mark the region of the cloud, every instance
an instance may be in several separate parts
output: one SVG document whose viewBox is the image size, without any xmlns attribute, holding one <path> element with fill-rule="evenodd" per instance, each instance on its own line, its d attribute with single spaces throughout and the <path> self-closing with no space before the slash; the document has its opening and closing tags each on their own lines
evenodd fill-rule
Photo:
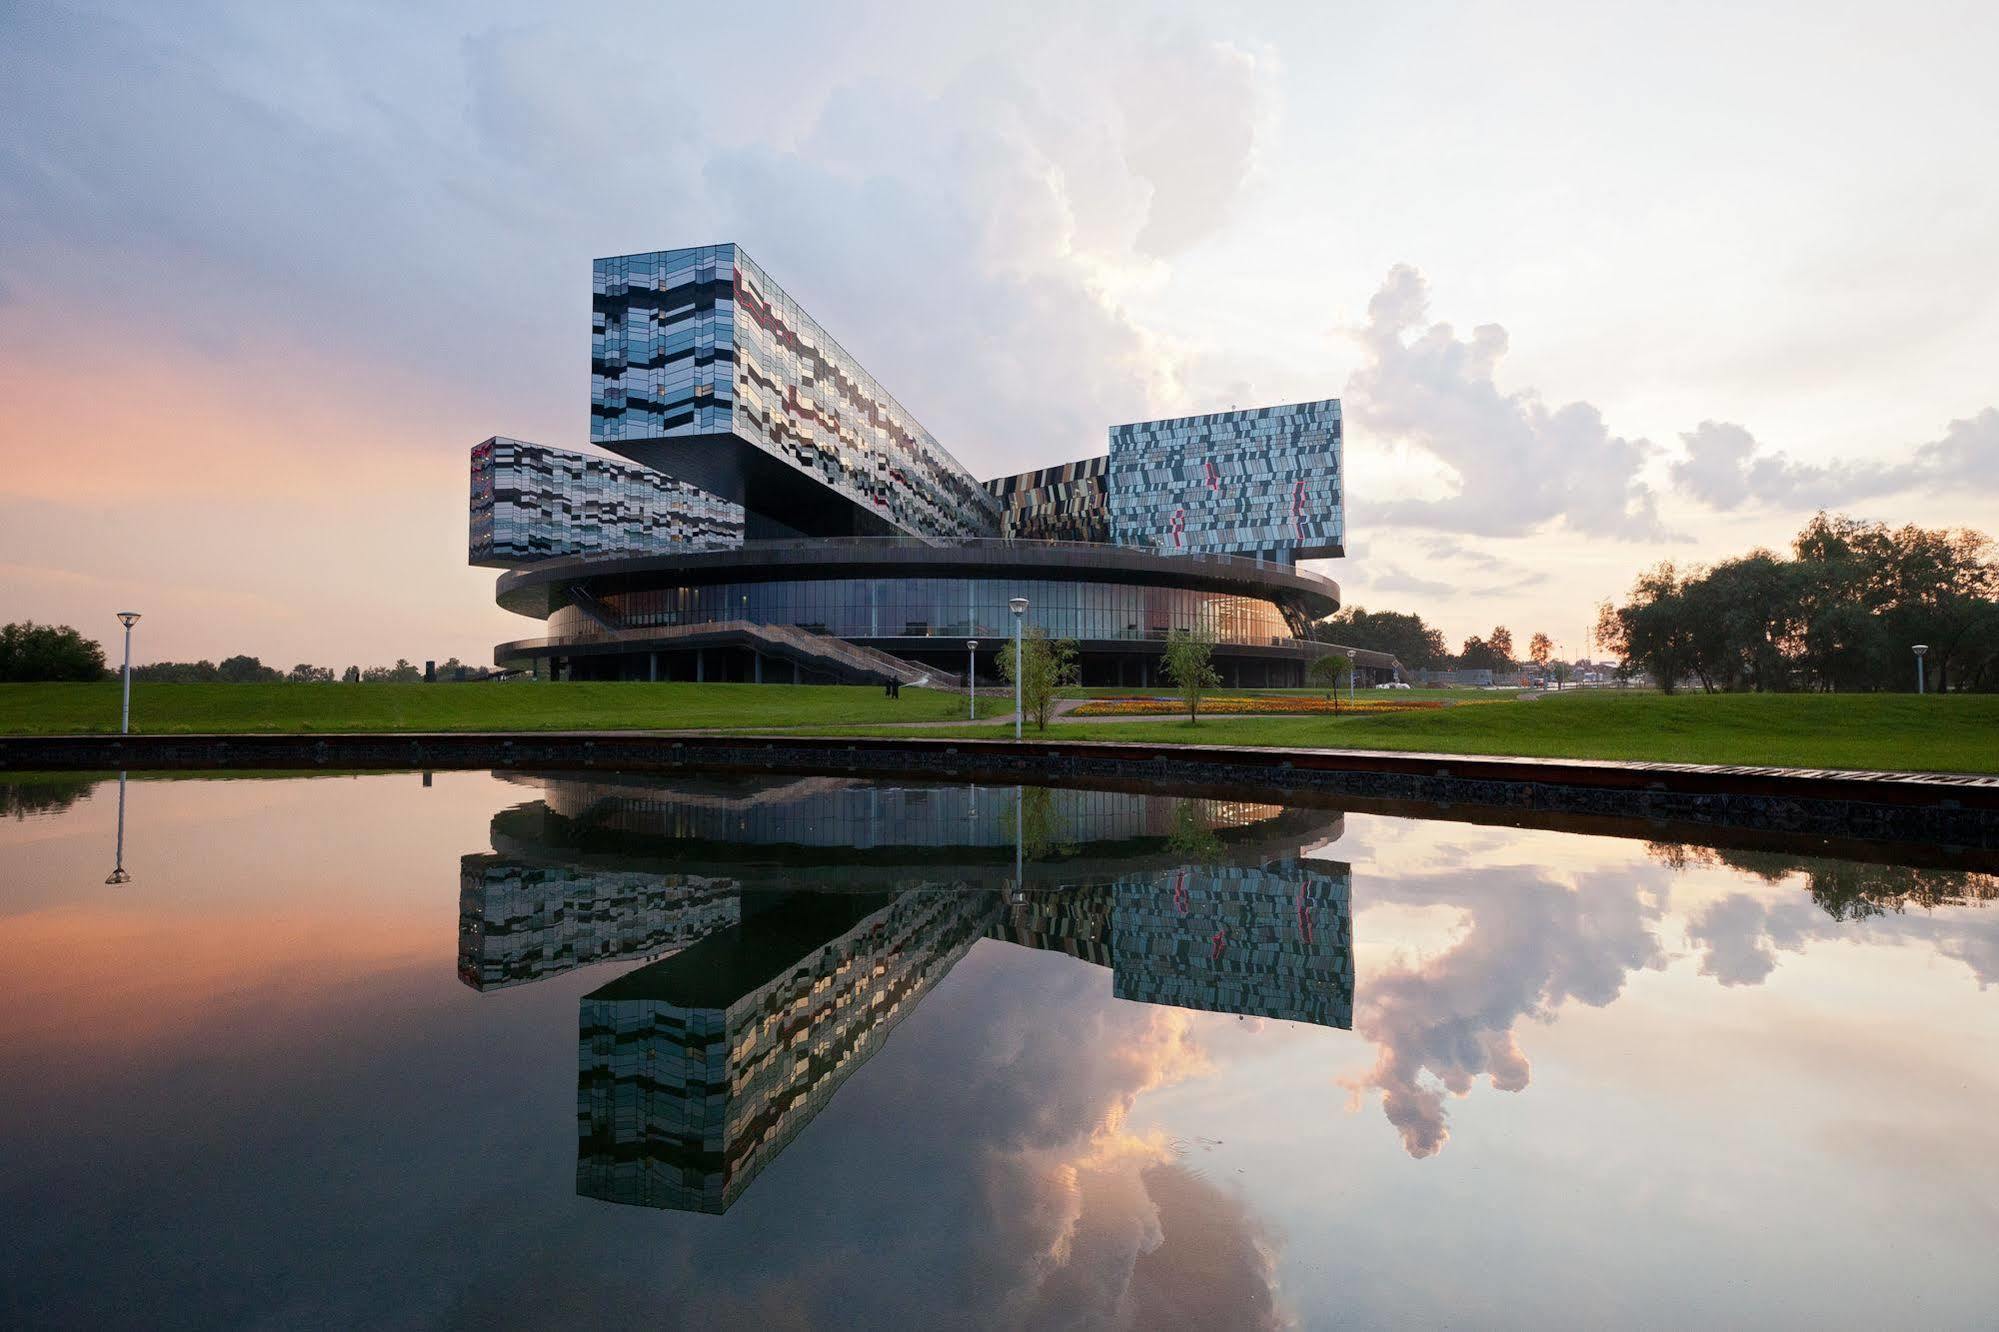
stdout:
<svg viewBox="0 0 1999 1332">
<path fill-rule="evenodd" d="M 1918 912 L 1893 903 L 1881 904 L 1875 913 L 1843 920 L 1797 889 L 1814 887 L 1814 868 L 1802 864 L 1792 868 L 1751 869 L 1779 889 L 1753 894 L 1739 891 L 1717 899 L 1689 918 L 1685 933 L 1700 955 L 1700 972 L 1728 986 L 1761 984 L 1776 970 L 1781 952 L 1801 953 L 1812 943 L 1843 938 L 1884 945 L 1925 946 L 1966 966 L 1981 989 L 1999 981 L 1999 912 L 1989 905 L 1989 895 Z M 1812 862 L 1821 874 L 1838 874 L 1845 862 Z M 1989 881 L 1979 876 L 1965 876 L 1977 892 L 1989 892 Z M 1695 856 L 1697 863 L 1728 864 L 1722 855 Z M 1946 879 L 1948 872 L 1907 871 Z"/>
<path fill-rule="evenodd" d="M 1558 522 L 1579 533 L 1631 540 L 1663 539 L 1653 491 L 1639 475 L 1654 446 L 1610 434 L 1597 408 L 1582 401 L 1551 408 L 1531 389 L 1507 394 L 1495 382 L 1495 372 L 1508 347 L 1507 331 L 1495 324 L 1480 325 L 1464 340 L 1446 323 L 1427 324 L 1428 286 L 1419 270 L 1398 264 L 1369 303 L 1367 322 L 1354 333 L 1364 357 L 1345 387 L 1346 410 L 1357 434 L 1410 445 L 1436 458 L 1455 475 L 1457 492 L 1445 498 L 1399 499 L 1371 509 L 1375 521 L 1488 537 L 1528 535 Z"/>
<path fill-rule="evenodd" d="M 1404 593 L 1415 596 L 1430 597 L 1442 597 L 1452 595 L 1460 591 L 1460 587 L 1446 581 L 1424 578 L 1392 565 L 1380 564 L 1375 566 L 1365 580 L 1367 588 L 1374 593 Z"/>
<path fill-rule="evenodd" d="M 1999 489 L 1999 408 L 1987 407 L 1972 417 L 1952 420 L 1943 438 L 1918 446 L 1914 466 L 1940 488 L 1973 487 L 1983 490 Z"/>
<path fill-rule="evenodd" d="M 1761 452 L 1750 431 L 1739 425 L 1708 420 L 1681 436 L 1686 456 L 1670 464 L 1670 475 L 1678 489 L 1718 510 L 1733 510 L 1749 502 L 1774 507 L 1833 507 L 1863 498 L 1908 488 L 1916 480 L 1905 471 L 1878 464 L 1815 464 L 1795 462 L 1782 453 Z"/>
<path fill-rule="evenodd" d="M 1365 1075 L 1346 1081 L 1355 1093 L 1374 1090 L 1410 1156 L 1436 1155 L 1450 1137 L 1443 1094 L 1466 1095 L 1480 1076 L 1502 1091 L 1524 1090 L 1532 1069 L 1513 1032 L 1522 1018 L 1549 1018 L 1569 998 L 1597 1008 L 1615 1000 L 1631 970 L 1662 967 L 1666 959 L 1652 927 L 1659 910 L 1627 879 L 1588 880 L 1574 889 L 1527 870 L 1408 879 L 1396 889 L 1397 897 L 1463 902 L 1470 926 L 1455 946 L 1436 956 L 1363 979 L 1354 1029 L 1377 1045 L 1376 1065 Z"/>
<path fill-rule="evenodd" d="M 1943 438 L 1916 446 L 1907 460 L 1898 463 L 1837 461 L 1823 464 L 1796 461 L 1781 451 L 1766 450 L 1740 425 L 1709 420 L 1681 436 L 1686 456 L 1670 464 L 1671 480 L 1682 492 L 1724 512 L 1748 505 L 1776 508 L 1833 508 L 1878 496 L 1920 489 L 1936 491 L 1991 490 L 1999 487 L 1999 409 L 1987 408 L 1973 417 L 1951 421 Z"/>
<path fill-rule="evenodd" d="M 1713 977 L 1726 986 L 1761 984 L 1776 968 L 1778 951 L 1801 951 L 1810 935 L 1826 933 L 1825 929 L 1812 929 L 1814 916 L 1821 925 L 1828 919 L 1812 905 L 1794 901 L 1772 904 L 1745 893 L 1735 893 L 1713 902 L 1688 921 L 1687 936 L 1701 951 L 1700 974 Z"/>
<path fill-rule="evenodd" d="M 1268 61 L 1224 41 L 1154 39 L 1144 44 L 1139 62 L 1126 67 L 1120 81 L 1124 161 L 1151 188 L 1144 221 L 1133 242 L 1140 253 L 1169 258 L 1220 230 L 1247 178 L 1271 73 Z"/>
</svg>

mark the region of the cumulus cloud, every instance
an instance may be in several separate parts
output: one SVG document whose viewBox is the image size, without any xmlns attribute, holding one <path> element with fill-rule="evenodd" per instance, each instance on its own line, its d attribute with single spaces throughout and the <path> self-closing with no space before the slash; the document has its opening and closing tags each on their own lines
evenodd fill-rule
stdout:
<svg viewBox="0 0 1999 1332">
<path fill-rule="evenodd" d="M 1175 1298 L 1206 1299 L 1239 1310 L 1233 1325 L 1276 1324 L 1275 1241 L 1238 1201 L 1187 1172 L 1178 1146 L 1158 1131 L 1135 1132 L 1127 1120 L 1144 1093 L 1214 1071 L 1208 1055 L 1195 1038 L 1195 1016 L 1183 1010 L 1109 1000 L 1107 974 L 1066 957 L 1007 952 L 1010 965 L 1035 970 L 1045 979 L 1031 998 L 1016 986 L 994 995 L 986 1044 L 961 1047 L 984 1050 L 962 1095 L 966 1123 L 979 1124 L 975 1149 L 984 1205 L 981 1225 L 992 1237 L 972 1262 L 974 1287 L 1006 1292 L 1004 1306 L 986 1320 L 1004 1326 L 1146 1326 L 1142 1312 Z M 1195 1250 L 1220 1258 L 1191 1286 L 1175 1279 L 1173 1256 Z M 1062 1013 L 1063 1040 L 1050 1040 L 1050 1012 Z"/>
<path fill-rule="evenodd" d="M 740 116 L 741 70 L 725 61 L 682 61 L 664 78 L 657 53 L 681 34 L 674 18 L 614 4 L 595 28 L 503 14 L 468 34 L 450 16 L 378 11 L 271 26 L 197 6 L 171 24 L 144 13 L 24 12 L 0 47 L 0 104 L 16 112 L 22 129 L 0 153 L 0 203 L 12 218 L 0 260 L 25 302 L 55 305 L 99 271 L 120 272 L 128 317 L 224 351 L 270 336 L 273 309 L 311 312 L 285 324 L 286 335 L 431 381 L 480 379 L 492 419 L 466 429 L 526 432 L 521 415 L 574 421 L 590 256 L 727 239 L 742 242 L 976 472 L 1006 470 L 1102 450 L 1106 424 L 1191 406 L 1179 378 L 1193 351 L 1135 318 L 1120 294 L 1159 280 L 1163 261 L 1215 236 L 1235 213 L 1273 110 L 1275 58 L 1226 32 L 1107 9 L 987 21 L 908 19 L 886 32 L 809 10 L 743 17 L 742 43 L 759 51 L 757 114 Z M 154 114 L 122 113 L 138 95 Z"/>
<path fill-rule="evenodd" d="M 1674 484 L 1682 491 L 1716 509 L 1733 510 L 1749 504 L 1775 508 L 1831 508 L 1878 496 L 1914 490 L 1985 490 L 1999 488 L 1999 409 L 1986 408 L 1975 416 L 1951 421 L 1943 438 L 1917 445 L 1906 460 L 1894 463 L 1871 461 L 1802 462 L 1761 446 L 1747 429 L 1737 424 L 1708 420 L 1681 436 L 1685 456 L 1672 462 L 1669 471 Z"/>
<path fill-rule="evenodd" d="M 1940 486 L 1959 485 L 1990 489 L 1999 488 L 1999 408 L 1987 407 L 1972 417 L 1952 420 L 1943 438 L 1918 446 L 1914 466 Z"/>
<path fill-rule="evenodd" d="M 1686 456 L 1670 464 L 1671 479 L 1682 491 L 1716 509 L 1731 510 L 1752 502 L 1778 507 L 1823 507 L 1902 488 L 1892 470 L 1879 465 L 1824 465 L 1795 462 L 1782 453 L 1761 452 L 1751 433 L 1740 425 L 1709 420 L 1681 436 Z"/>
<path fill-rule="evenodd" d="M 1999 982 L 1999 913 L 1990 876 L 1881 867 L 1662 844 L 1651 849 L 1660 866 L 1583 874 L 1566 883 L 1534 868 L 1490 869 L 1490 849 L 1465 839 L 1463 865 L 1432 852 L 1422 870 L 1384 878 L 1371 888 L 1377 899 L 1405 906 L 1455 908 L 1463 913 L 1463 929 L 1448 949 L 1359 977 L 1354 1030 L 1375 1045 L 1374 1066 L 1341 1082 L 1358 1098 L 1373 1093 L 1411 1156 L 1432 1157 L 1449 1142 L 1448 1097 L 1465 1097 L 1481 1078 L 1498 1090 L 1522 1091 L 1531 1083 L 1531 1063 L 1517 1036 L 1523 1020 L 1550 1021 L 1569 1000 L 1599 1008 L 1617 999 L 1631 973 L 1669 964 L 1662 931 L 1676 876 L 1721 874 L 1728 889 L 1685 915 L 1681 925 L 1702 974 L 1727 987 L 1762 985 L 1786 955 L 1832 939 L 1925 949 L 1964 964 L 1981 989 Z M 1872 914 L 1845 919 L 1815 898 L 1845 901 L 1854 880 L 1878 883 L 1887 892 Z M 1895 889 L 1934 906 L 1905 908 Z"/>
<path fill-rule="evenodd" d="M 1777 887 L 1755 893 L 1735 892 L 1708 904 L 1688 919 L 1685 933 L 1700 957 L 1700 973 L 1729 986 L 1762 984 L 1777 968 L 1781 952 L 1801 953 L 1812 944 L 1841 937 L 1886 945 L 1924 946 L 1965 965 L 1981 989 L 1999 981 L 1999 912 L 1986 905 L 1952 905 L 1933 910 L 1886 909 L 1858 920 L 1840 920 L 1797 890 L 1811 883 L 1810 871 L 1803 869 L 1765 876 Z"/>
<path fill-rule="evenodd" d="M 1776 968 L 1778 951 L 1801 951 L 1809 936 L 1826 932 L 1812 927 L 1827 920 L 1815 907 L 1795 902 L 1771 903 L 1746 893 L 1733 893 L 1710 904 L 1687 921 L 1687 937 L 1701 953 L 1700 974 L 1713 977 L 1726 986 L 1761 984 Z"/>
<path fill-rule="evenodd" d="M 1521 1091 L 1530 1083 L 1531 1066 L 1514 1035 L 1522 1018 L 1548 1019 L 1569 998 L 1597 1008 L 1617 998 L 1630 971 L 1664 966 L 1665 958 L 1653 927 L 1659 909 L 1628 880 L 1595 879 L 1573 888 L 1527 870 L 1505 874 L 1455 874 L 1398 885 L 1397 897 L 1463 903 L 1470 925 L 1459 942 L 1441 954 L 1363 980 L 1354 1028 L 1377 1046 L 1376 1065 L 1365 1075 L 1346 1082 L 1357 1094 L 1373 1090 L 1410 1155 L 1423 1158 L 1439 1152 L 1450 1137 L 1444 1095 L 1465 1096 L 1481 1076 L 1498 1090 Z"/>
<path fill-rule="evenodd" d="M 1136 249 L 1146 254 L 1168 258 L 1220 230 L 1247 178 L 1269 79 L 1268 61 L 1225 41 L 1153 39 L 1144 44 L 1141 63 L 1129 67 L 1120 79 L 1124 161 L 1150 187 L 1145 219 L 1135 238 Z"/>
<path fill-rule="evenodd" d="M 1527 535 L 1557 522 L 1581 533 L 1633 540 L 1662 538 L 1655 493 L 1639 474 L 1654 447 L 1644 440 L 1611 435 L 1598 409 L 1585 401 L 1550 407 L 1531 389 L 1507 393 L 1496 382 L 1495 373 L 1509 346 L 1504 327 L 1481 324 L 1462 340 L 1448 323 L 1428 323 L 1428 285 L 1418 269 L 1398 264 L 1370 301 L 1366 323 L 1354 333 L 1364 357 L 1345 387 L 1346 410 L 1357 435 L 1407 444 L 1436 458 L 1456 476 L 1456 492 L 1446 497 L 1396 500 L 1371 510 L 1377 521 L 1487 537 Z"/>
</svg>

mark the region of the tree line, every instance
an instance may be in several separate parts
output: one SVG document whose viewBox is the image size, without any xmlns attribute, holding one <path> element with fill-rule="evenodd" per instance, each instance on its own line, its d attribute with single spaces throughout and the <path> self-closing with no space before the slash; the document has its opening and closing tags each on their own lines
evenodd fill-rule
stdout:
<svg viewBox="0 0 1999 1332">
<path fill-rule="evenodd" d="M 1427 624 L 1420 615 L 1394 611 L 1372 611 L 1355 605 L 1314 623 L 1311 636 L 1317 641 L 1353 648 L 1391 654 L 1410 670 L 1483 669 L 1502 675 L 1514 673 L 1525 664 L 1562 674 L 1568 666 L 1556 657 L 1554 641 L 1546 633 L 1534 632 L 1530 637 L 1524 661 L 1516 655 L 1517 649 L 1511 630 L 1501 624 L 1485 635 L 1468 635 L 1457 652 L 1451 652 L 1442 633 Z"/>
<path fill-rule="evenodd" d="M 103 646 L 68 625 L 54 626 L 25 621 L 0 625 L 0 682 L 85 682 L 118 678 L 119 668 L 108 666 Z M 256 656 L 234 655 L 220 661 L 156 662 L 132 668 L 134 682 L 251 684 L 306 683 L 415 683 L 424 680 L 424 670 L 403 658 L 391 666 L 349 666 L 337 674 L 333 668 L 299 662 L 288 671 L 266 665 Z M 437 666 L 438 681 L 481 680 L 495 674 L 490 668 L 465 665 L 454 657 Z"/>
<path fill-rule="evenodd" d="M 1915 691 L 1919 669 L 1929 690 L 1999 690 L 1999 563 L 1991 537 L 1969 529 L 1898 528 L 1820 512 L 1800 531 L 1787 557 L 1762 548 L 1708 567 L 1683 569 L 1667 561 L 1639 575 L 1625 604 L 1600 607 L 1597 636 L 1631 667 L 1647 671 L 1667 693 L 1689 684 L 1706 691 Z M 1919 643 L 1927 649 L 1920 662 L 1911 649 Z"/>
</svg>

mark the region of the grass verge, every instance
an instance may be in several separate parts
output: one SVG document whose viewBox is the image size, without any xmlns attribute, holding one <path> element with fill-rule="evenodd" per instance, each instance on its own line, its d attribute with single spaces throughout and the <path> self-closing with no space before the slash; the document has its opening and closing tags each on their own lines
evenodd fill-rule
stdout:
<svg viewBox="0 0 1999 1332">
<path fill-rule="evenodd" d="M 133 688 L 133 730 L 142 733 L 187 733 L 698 729 L 948 720 L 965 716 L 965 696 L 913 687 L 891 700 L 880 687 L 666 683 L 547 683 L 511 682 L 462 684 L 138 684 Z M 118 684 L 0 684 L 0 734 L 59 734 L 118 731 L 120 704 Z M 980 716 L 1009 716 L 1012 699 L 980 696 Z"/>
<path fill-rule="evenodd" d="M 1376 716 L 1217 717 L 1191 726 L 1183 720 L 1057 723 L 1037 739 L 1338 748 L 1813 768 L 1999 773 L 1999 695 L 1613 695 L 1580 692 L 1531 701 Z M 871 727 L 817 728 L 811 733 L 1010 739 L 1012 726 L 983 725 L 906 731 Z"/>
</svg>

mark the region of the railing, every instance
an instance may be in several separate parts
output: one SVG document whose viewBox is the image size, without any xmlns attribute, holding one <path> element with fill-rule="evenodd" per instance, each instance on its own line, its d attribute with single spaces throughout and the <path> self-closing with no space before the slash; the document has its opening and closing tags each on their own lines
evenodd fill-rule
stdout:
<svg viewBox="0 0 1999 1332">
<path fill-rule="evenodd" d="M 747 554 L 796 552 L 809 553 L 833 550 L 1039 550 L 1097 556 L 1127 552 L 1139 555 L 1158 555 L 1168 559 L 1234 570 L 1287 573 L 1304 580 L 1331 584 L 1333 580 L 1293 565 L 1263 558 L 1210 552 L 1169 553 L 1136 546 L 1048 539 L 987 537 L 950 539 L 909 536 L 841 536 L 819 538 L 751 540 L 736 546 L 687 553 L 713 555 L 740 552 Z M 596 552 L 565 558 L 565 567 L 631 559 L 639 555 L 673 552 L 643 551 Z"/>
<path fill-rule="evenodd" d="M 708 638 L 745 638 L 755 648 L 811 664 L 836 663 L 873 678 L 886 677 L 911 685 L 920 683 L 943 689 L 964 688 L 961 676 L 883 652 L 791 626 L 728 620 L 649 628 L 610 628 L 583 629 L 565 636 L 518 640 L 500 645 L 518 656 L 573 647 L 627 642 L 658 647 L 672 639 Z"/>
</svg>

